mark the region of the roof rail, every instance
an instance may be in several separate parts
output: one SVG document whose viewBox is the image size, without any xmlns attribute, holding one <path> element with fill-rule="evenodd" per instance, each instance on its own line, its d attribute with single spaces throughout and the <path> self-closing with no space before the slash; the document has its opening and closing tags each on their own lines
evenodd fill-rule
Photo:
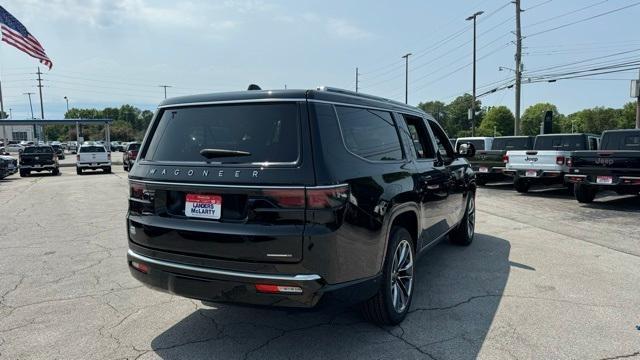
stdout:
<svg viewBox="0 0 640 360">
<path fill-rule="evenodd" d="M 408 105 L 389 99 L 378 96 L 366 94 L 349 90 L 339 88 L 323 86 L 319 86 L 316 90 L 321 91 L 333 92 L 337 93 L 347 95 L 360 97 L 378 101 L 383 101 L 393 103 L 404 106 L 408 106 Z"/>
</svg>

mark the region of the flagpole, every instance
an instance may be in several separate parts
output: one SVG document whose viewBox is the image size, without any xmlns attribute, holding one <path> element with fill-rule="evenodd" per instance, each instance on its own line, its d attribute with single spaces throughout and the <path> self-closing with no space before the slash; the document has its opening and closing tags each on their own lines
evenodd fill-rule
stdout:
<svg viewBox="0 0 640 360">
<path fill-rule="evenodd" d="M 2 117 L 2 120 L 7 119 L 4 117 L 4 104 L 2 90 L 1 78 L 2 72 L 2 53 L 0 49 L 0 117 Z M 6 130 L 6 125 L 3 124 L 2 127 L 3 138 L 3 142 L 6 152 L 6 148 L 8 145 Z M 1 50 L 2 46 L 0 46 Z"/>
</svg>

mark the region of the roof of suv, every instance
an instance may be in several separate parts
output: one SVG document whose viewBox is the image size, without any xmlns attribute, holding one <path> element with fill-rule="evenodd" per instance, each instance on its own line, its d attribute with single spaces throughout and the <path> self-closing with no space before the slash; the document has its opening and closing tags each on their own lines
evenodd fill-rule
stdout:
<svg viewBox="0 0 640 360">
<path fill-rule="evenodd" d="M 203 94 L 177 97 L 166 99 L 159 104 L 159 107 L 168 107 L 190 105 L 196 105 L 220 102 L 250 102 L 256 100 L 266 100 L 271 99 L 276 100 L 305 99 L 322 102 L 340 103 L 395 110 L 402 112 L 408 112 L 416 114 L 425 115 L 426 113 L 418 108 L 385 98 L 329 87 L 319 87 L 321 88 L 305 90 L 304 89 L 290 90 L 257 90 Z"/>
</svg>

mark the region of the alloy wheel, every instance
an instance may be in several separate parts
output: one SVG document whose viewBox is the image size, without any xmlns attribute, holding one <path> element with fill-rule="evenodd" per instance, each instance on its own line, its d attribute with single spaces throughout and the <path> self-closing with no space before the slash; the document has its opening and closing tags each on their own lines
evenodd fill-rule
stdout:
<svg viewBox="0 0 640 360">
<path fill-rule="evenodd" d="M 401 314 L 406 308 L 410 301 L 412 289 L 414 271 L 413 264 L 414 266 L 411 244 L 406 240 L 401 240 L 396 248 L 393 259 L 391 279 L 391 293 L 392 303 L 396 312 Z"/>
</svg>

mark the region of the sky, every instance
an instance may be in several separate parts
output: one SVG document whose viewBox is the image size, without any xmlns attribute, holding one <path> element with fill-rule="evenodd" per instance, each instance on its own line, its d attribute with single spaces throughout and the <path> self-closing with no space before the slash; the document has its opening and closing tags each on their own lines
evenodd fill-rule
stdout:
<svg viewBox="0 0 640 360">
<path fill-rule="evenodd" d="M 4 0 L 2 6 L 20 20 L 45 48 L 53 63 L 52 71 L 43 67 L 43 102 L 46 119 L 62 118 L 66 108 L 64 96 L 68 96 L 70 107 L 101 107 L 131 104 L 152 111 L 164 97 L 162 85 L 169 85 L 168 97 L 200 93 L 243 90 L 251 83 L 259 84 L 263 89 L 312 88 L 323 85 L 354 90 L 356 66 L 359 72 L 360 91 L 404 102 L 405 70 L 404 54 L 413 53 L 409 58 L 409 104 L 438 99 L 447 103 L 472 88 L 472 24 L 464 19 L 477 11 L 484 11 L 477 22 L 477 81 L 479 94 L 513 80 L 513 72 L 498 67 L 514 68 L 515 8 L 508 0 L 392 1 L 270 1 L 248 0 L 225 1 L 75 0 Z M 540 102 L 552 102 L 565 114 L 596 106 L 619 107 L 632 100 L 629 96 L 630 80 L 639 76 L 637 70 L 554 82 L 525 83 L 527 78 L 640 60 L 640 41 L 637 24 L 640 13 L 640 2 L 632 0 L 522 0 L 523 58 L 525 82 L 522 93 L 522 108 Z M 5 111 L 11 107 L 13 119 L 25 119 L 31 116 L 26 92 L 36 92 L 32 98 L 35 116 L 41 117 L 35 77 L 39 62 L 3 42 L 0 46 L 0 69 Z M 506 89 L 480 98 L 485 106 L 505 105 L 514 109 L 514 90 Z"/>
</svg>

